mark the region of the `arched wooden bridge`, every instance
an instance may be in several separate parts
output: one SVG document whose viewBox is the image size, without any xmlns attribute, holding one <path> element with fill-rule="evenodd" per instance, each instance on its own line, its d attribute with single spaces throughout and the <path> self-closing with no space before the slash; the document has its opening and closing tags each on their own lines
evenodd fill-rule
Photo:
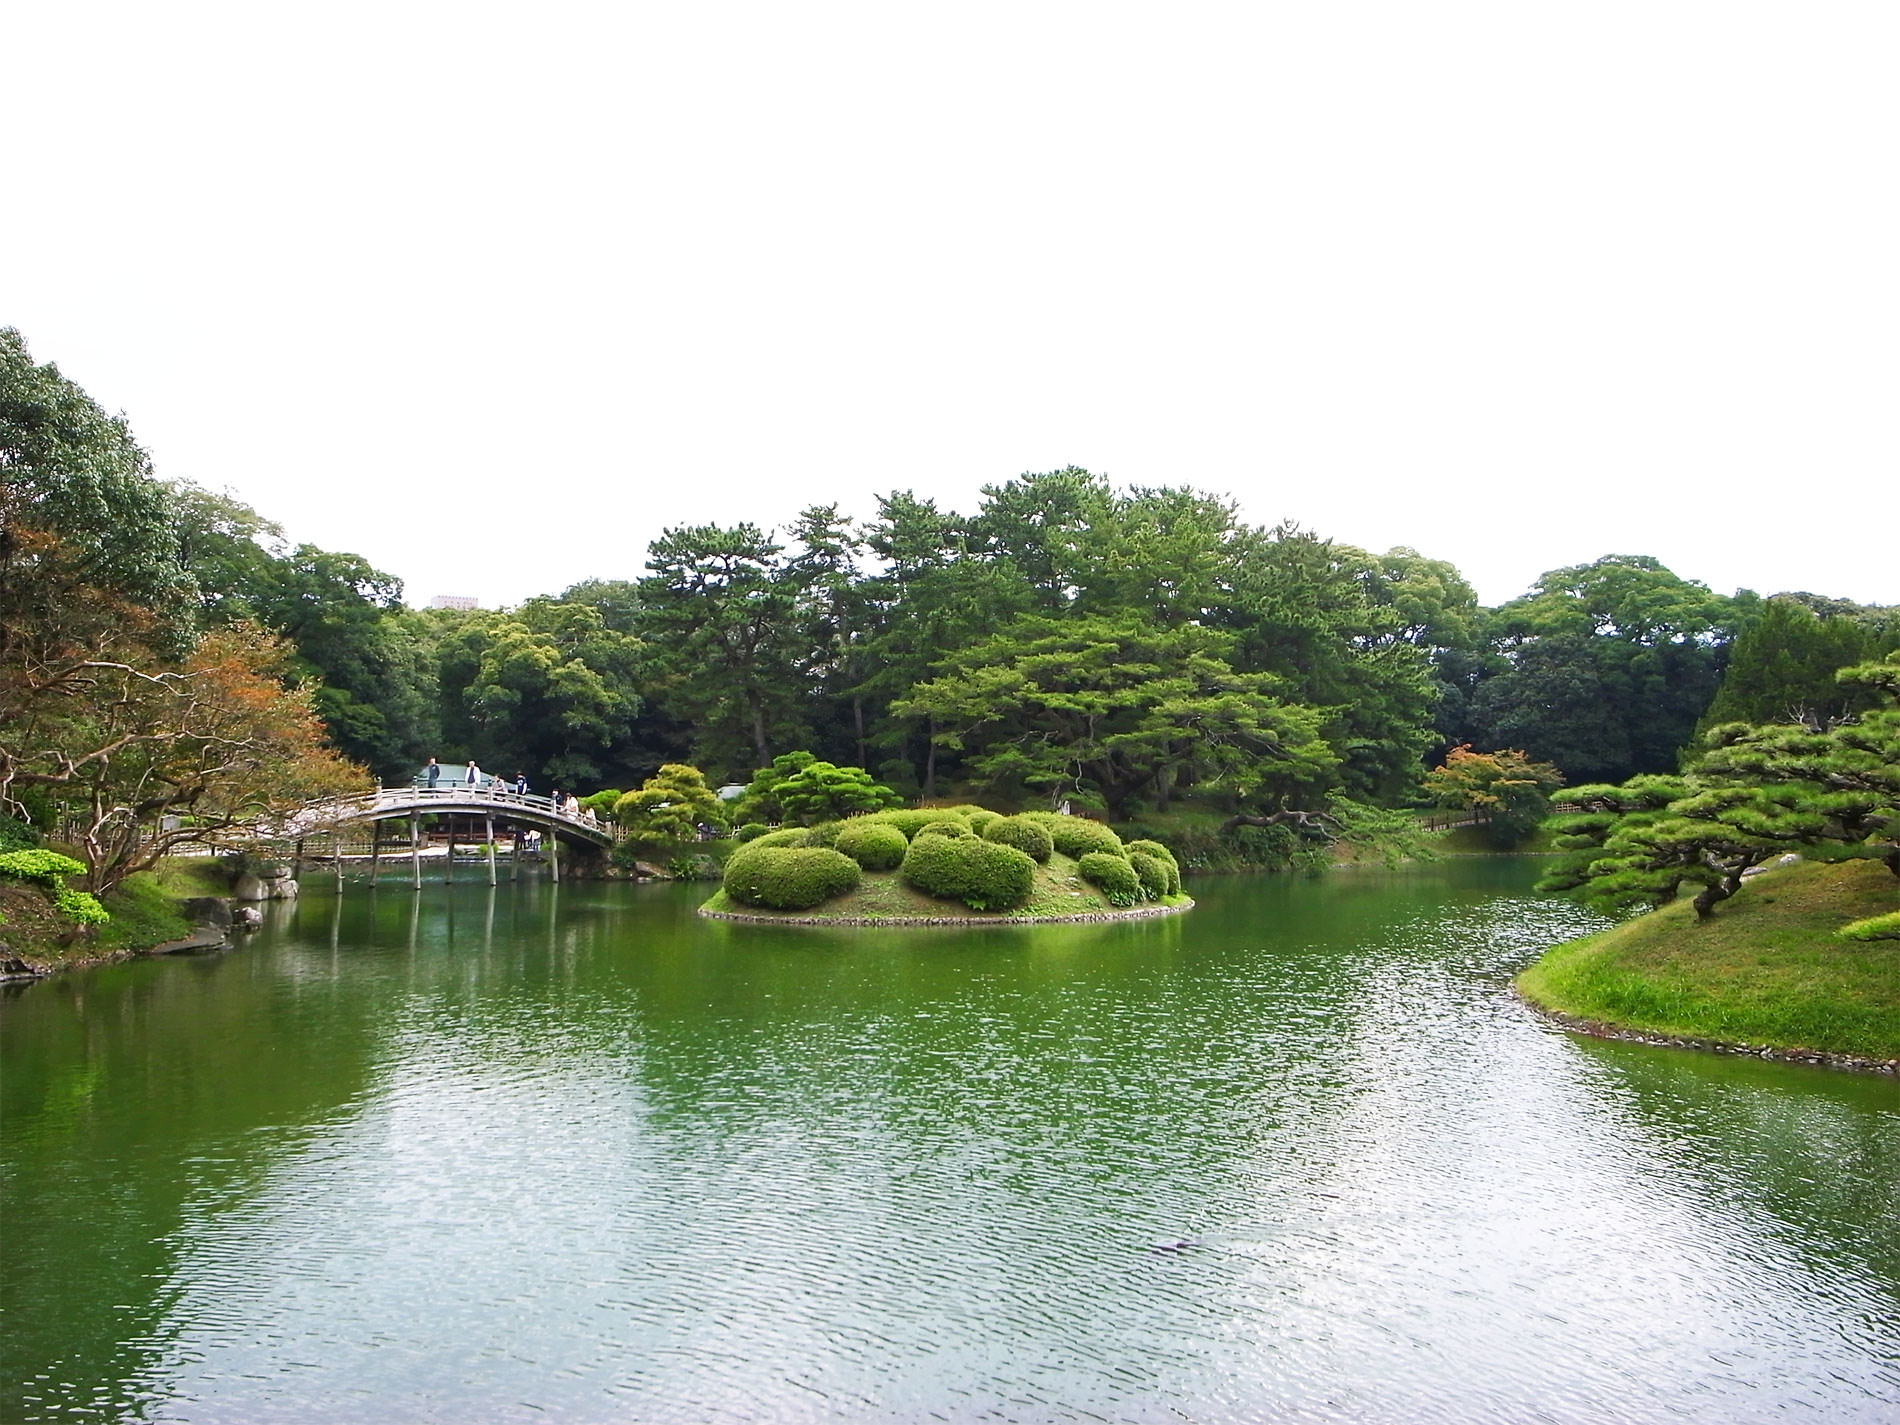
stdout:
<svg viewBox="0 0 1900 1425">
<path fill-rule="evenodd" d="M 495 880 L 495 824 L 528 826 L 546 834 L 549 866 L 553 878 L 559 881 L 559 841 L 563 839 L 609 850 L 615 842 L 611 831 L 591 819 L 566 813 L 547 795 L 514 793 L 499 782 L 477 786 L 445 780 L 434 786 L 385 787 L 369 793 L 308 803 L 291 817 L 278 834 L 294 842 L 352 825 L 397 820 L 410 821 L 409 851 L 415 885 L 421 886 L 421 820 L 424 816 L 458 814 L 483 817 L 490 884 Z M 380 861 L 384 844 L 377 838 L 375 859 Z M 390 852 L 399 856 L 403 848 L 399 842 Z"/>
</svg>

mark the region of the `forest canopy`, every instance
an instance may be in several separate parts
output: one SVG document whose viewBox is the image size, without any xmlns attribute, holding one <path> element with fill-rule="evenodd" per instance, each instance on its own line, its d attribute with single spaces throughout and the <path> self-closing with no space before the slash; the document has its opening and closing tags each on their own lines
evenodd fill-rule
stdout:
<svg viewBox="0 0 1900 1425">
<path fill-rule="evenodd" d="M 0 335 L 0 651 L 1 799 L 14 814 L 73 813 L 80 780 L 48 753 L 85 740 L 58 700 L 102 696 L 102 661 L 152 675 L 182 674 L 206 639 L 290 698 L 336 765 L 403 782 L 430 755 L 578 793 L 641 786 L 670 766 L 701 769 L 710 785 L 745 783 L 793 751 L 914 799 L 959 794 L 1019 808 L 1069 806 L 1132 821 L 1187 801 L 1260 824 L 1278 814 L 1425 804 L 1425 776 L 1453 748 L 1545 768 L 1571 786 L 1674 774 L 1702 728 L 1796 709 L 1840 717 L 1867 699 L 1833 674 L 1900 648 L 1896 612 L 1812 594 L 1723 596 L 1645 556 L 1615 555 L 1546 573 L 1521 597 L 1487 610 L 1453 565 L 1406 547 L 1375 554 L 1290 524 L 1250 525 L 1230 498 L 1188 485 L 1120 487 L 1075 466 L 988 484 L 968 513 L 895 489 L 862 516 L 815 504 L 780 531 L 750 523 L 682 525 L 572 587 L 501 610 L 411 610 L 399 580 L 352 553 L 291 543 L 265 512 L 154 471 L 123 418 L 110 416 L 7 330 Z"/>
</svg>

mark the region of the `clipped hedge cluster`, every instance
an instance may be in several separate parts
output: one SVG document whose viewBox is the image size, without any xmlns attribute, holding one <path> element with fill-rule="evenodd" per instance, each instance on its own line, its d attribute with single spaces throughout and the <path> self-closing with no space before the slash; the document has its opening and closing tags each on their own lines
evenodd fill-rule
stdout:
<svg viewBox="0 0 1900 1425">
<path fill-rule="evenodd" d="M 733 853 L 726 865 L 722 881 L 726 895 L 743 904 L 782 910 L 805 910 L 858 888 L 861 880 L 860 865 L 850 857 L 830 848 L 764 844 L 771 836 L 758 838 Z"/>
<path fill-rule="evenodd" d="M 751 822 L 740 826 L 733 832 L 733 839 L 740 844 L 745 844 L 767 834 L 769 829 L 764 823 L 756 822 Z"/>
<path fill-rule="evenodd" d="M 1039 811 L 1008 817 L 976 806 L 876 811 L 812 827 L 767 831 L 754 823 L 736 833 L 742 844 L 727 863 L 724 881 L 727 894 L 738 903 L 787 910 L 807 909 L 858 888 L 861 873 L 897 870 L 904 883 L 930 897 L 960 901 L 977 911 L 1008 911 L 1024 905 L 1036 894 L 1037 866 L 1059 853 L 1076 861 L 1079 873 L 1113 906 L 1128 907 L 1146 900 L 1161 901 L 1181 894 L 1180 866 L 1170 849 L 1155 840 L 1135 840 L 1125 845 L 1109 826 L 1084 818 Z"/>
<path fill-rule="evenodd" d="M 910 845 L 902 831 L 895 826 L 868 818 L 854 818 L 840 827 L 834 843 L 835 849 L 852 858 L 866 871 L 886 871 L 896 869 L 904 859 Z"/>
<path fill-rule="evenodd" d="M 1139 839 L 1126 843 L 1132 865 L 1136 863 L 1139 874 L 1139 864 L 1134 862 L 1137 855 L 1146 855 L 1161 863 L 1166 873 L 1166 886 L 1160 895 L 1179 895 L 1182 887 L 1179 863 L 1171 850 L 1160 842 L 1147 839 Z"/>
<path fill-rule="evenodd" d="M 932 823 L 947 820 L 963 820 L 949 811 L 933 808 L 884 811 L 871 814 L 870 819 L 895 826 L 904 834 L 907 840 L 913 838 L 923 827 Z"/>
<path fill-rule="evenodd" d="M 1141 900 L 1159 901 L 1180 894 L 1181 882 L 1178 864 L 1165 846 L 1151 840 L 1138 840 L 1128 844 L 1122 852 L 1090 851 L 1078 858 L 1078 870 L 1083 879 L 1098 887 L 1112 906 L 1130 906 Z"/>
<path fill-rule="evenodd" d="M 1109 826 L 1078 816 L 1064 816 L 1057 813 L 1025 813 L 1024 815 L 1047 827 L 1051 834 L 1055 850 L 1076 860 L 1090 853 L 1124 854 L 1120 837 Z"/>
<path fill-rule="evenodd" d="M 1022 851 L 1037 863 L 1046 863 L 1056 847 L 1053 836 L 1047 827 L 1029 817 L 993 817 L 977 832 L 987 840 L 1012 847 Z"/>
<path fill-rule="evenodd" d="M 1078 857 L 1078 870 L 1083 879 L 1098 888 L 1111 905 L 1119 907 L 1132 906 L 1143 898 L 1142 885 L 1131 863 L 1121 855 L 1105 851 L 1089 851 Z"/>
<path fill-rule="evenodd" d="M 968 835 L 967 828 L 962 836 L 918 834 L 912 841 L 900 867 L 900 875 L 910 885 L 932 897 L 961 900 L 973 910 L 1002 912 L 1021 905 L 1031 897 L 1035 882 L 1035 864 L 1027 854 L 1015 848 Z"/>
</svg>

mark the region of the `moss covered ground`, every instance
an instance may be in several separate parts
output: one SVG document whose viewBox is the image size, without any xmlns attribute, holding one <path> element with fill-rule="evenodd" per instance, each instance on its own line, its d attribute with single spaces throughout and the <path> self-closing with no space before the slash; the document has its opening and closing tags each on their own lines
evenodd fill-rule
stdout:
<svg viewBox="0 0 1900 1425">
<path fill-rule="evenodd" d="M 1534 1005 L 1582 1020 L 1658 1036 L 1886 1061 L 1900 1059 L 1900 941 L 1853 942 L 1836 939 L 1834 931 L 1850 920 L 1894 910 L 1900 899 L 1900 882 L 1875 861 L 1852 861 L 1833 865 L 1806 863 L 1775 869 L 1751 880 L 1707 922 L 1698 923 L 1686 900 L 1646 913 L 1604 932 L 1556 947 L 1517 979 L 1518 990 Z"/>
<path fill-rule="evenodd" d="M 978 912 L 960 902 L 930 898 L 904 883 L 895 872 L 864 872 L 859 890 L 806 911 L 773 911 L 734 903 L 722 889 L 704 904 L 703 911 L 790 922 L 855 921 L 900 921 L 910 919 L 952 919 L 974 921 L 1137 914 L 1154 908 L 1152 903 L 1125 909 L 1111 906 L 1097 888 L 1082 880 L 1072 859 L 1053 852 L 1047 864 L 1037 866 L 1034 890 L 1028 903 L 1006 912 Z M 1175 897 L 1168 903 L 1182 908 L 1192 903 L 1187 897 Z"/>
</svg>

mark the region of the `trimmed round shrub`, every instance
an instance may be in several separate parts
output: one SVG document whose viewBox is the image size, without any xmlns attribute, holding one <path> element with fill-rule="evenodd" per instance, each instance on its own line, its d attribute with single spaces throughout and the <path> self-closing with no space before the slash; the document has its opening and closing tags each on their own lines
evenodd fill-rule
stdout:
<svg viewBox="0 0 1900 1425">
<path fill-rule="evenodd" d="M 842 823 L 836 820 L 819 823 L 807 828 L 805 845 L 829 847 L 834 846 Z"/>
<path fill-rule="evenodd" d="M 988 826 L 1001 819 L 1001 815 L 986 808 L 975 808 L 964 814 L 964 818 L 974 834 L 984 837 Z"/>
<path fill-rule="evenodd" d="M 778 847 L 804 847 L 808 845 L 808 832 L 806 828 L 792 827 L 768 832 L 753 839 L 749 846 L 765 848 Z"/>
<path fill-rule="evenodd" d="M 1122 854 L 1123 847 L 1119 837 L 1109 826 L 1082 817 L 1054 814 L 1038 814 L 1035 818 L 1050 830 L 1055 850 L 1066 856 L 1078 859 L 1090 853 Z"/>
<path fill-rule="evenodd" d="M 1132 864 L 1119 854 L 1103 851 L 1090 851 L 1078 858 L 1078 870 L 1083 879 L 1100 889 L 1111 905 L 1122 907 L 1134 905 L 1142 897 L 1142 885 Z"/>
<path fill-rule="evenodd" d="M 1024 853 L 1015 848 L 969 836 L 920 835 L 912 841 L 899 873 L 908 884 L 935 898 L 961 900 L 972 909 L 990 911 L 1008 910 L 1023 904 L 1033 892 L 1036 864 Z"/>
<path fill-rule="evenodd" d="M 919 828 L 913 835 L 913 839 L 929 836 L 936 836 L 956 839 L 972 837 L 972 833 L 968 824 L 961 820 L 946 820 L 933 821 Z"/>
<path fill-rule="evenodd" d="M 924 826 L 941 821 L 962 819 L 946 811 L 934 809 L 901 809 L 878 812 L 871 814 L 875 819 L 897 827 L 908 839 L 913 838 Z"/>
<path fill-rule="evenodd" d="M 1126 849 L 1132 859 L 1136 853 L 1144 853 L 1163 863 L 1168 871 L 1169 886 L 1166 895 L 1177 895 L 1181 893 L 1181 878 L 1178 860 L 1170 849 L 1160 842 L 1143 839 L 1127 842 Z"/>
<path fill-rule="evenodd" d="M 1170 868 L 1167 863 L 1145 852 L 1134 851 L 1129 854 L 1128 860 L 1147 898 L 1153 900 L 1161 900 L 1169 894 Z"/>
<path fill-rule="evenodd" d="M 836 850 L 851 857 L 866 871 L 888 871 L 900 865 L 904 859 L 909 845 L 902 831 L 895 826 L 863 818 L 854 818 L 840 826 L 834 844 Z"/>
<path fill-rule="evenodd" d="M 765 823 L 751 822 L 737 828 L 733 834 L 734 840 L 741 844 L 747 843 L 768 833 L 768 828 Z"/>
<path fill-rule="evenodd" d="M 980 830 L 979 834 L 989 841 L 1014 847 L 1024 852 L 1038 863 L 1045 863 L 1054 850 L 1054 839 L 1047 827 L 1033 820 L 1022 817 L 997 817 Z"/>
<path fill-rule="evenodd" d="M 846 855 L 828 848 L 776 846 L 763 846 L 756 841 L 734 853 L 727 863 L 722 880 L 726 894 L 742 904 L 785 910 L 809 909 L 858 887 L 862 878 L 859 864 Z"/>
</svg>

